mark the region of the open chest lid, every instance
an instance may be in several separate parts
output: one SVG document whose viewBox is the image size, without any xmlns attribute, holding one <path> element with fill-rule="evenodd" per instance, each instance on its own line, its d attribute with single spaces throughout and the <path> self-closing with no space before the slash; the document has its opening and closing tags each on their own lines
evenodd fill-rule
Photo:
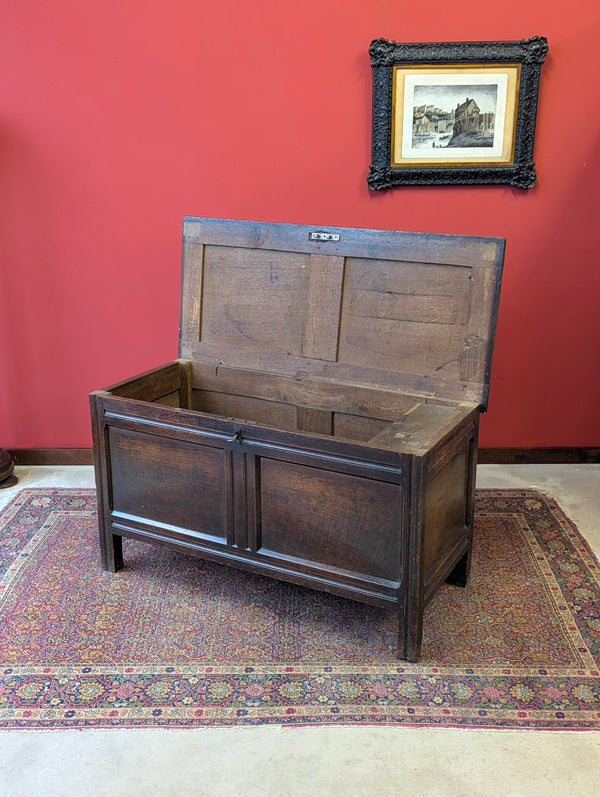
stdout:
<svg viewBox="0 0 600 797">
<path fill-rule="evenodd" d="M 179 357 L 275 374 L 318 377 L 341 383 L 361 384 L 486 406 L 489 386 L 490 364 L 504 252 L 504 239 L 464 236 L 186 217 L 183 224 L 183 267 Z"/>
</svg>

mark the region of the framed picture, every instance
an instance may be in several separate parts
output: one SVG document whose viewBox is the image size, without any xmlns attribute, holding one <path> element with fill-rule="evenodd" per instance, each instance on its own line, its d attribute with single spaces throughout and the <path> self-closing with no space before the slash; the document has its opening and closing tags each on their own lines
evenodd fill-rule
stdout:
<svg viewBox="0 0 600 797">
<path fill-rule="evenodd" d="M 540 72 L 548 47 L 545 37 L 535 37 L 528 40 L 499 42 L 398 43 L 384 39 L 373 40 L 369 50 L 373 75 L 372 161 L 367 179 L 370 189 L 378 190 L 401 185 L 506 183 L 521 188 L 533 187 L 536 179 L 533 152 Z"/>
</svg>

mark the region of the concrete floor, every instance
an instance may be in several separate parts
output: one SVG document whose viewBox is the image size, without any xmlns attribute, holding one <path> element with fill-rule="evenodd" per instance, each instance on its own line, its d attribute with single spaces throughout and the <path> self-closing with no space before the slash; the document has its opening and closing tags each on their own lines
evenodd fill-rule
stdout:
<svg viewBox="0 0 600 797">
<path fill-rule="evenodd" d="M 600 732 L 553 732 L 343 727 L 299 728 L 261 727 L 199 730 L 4 731 L 0 733 L 0 796 L 5 797 L 153 797 L 219 796 L 310 797 L 388 797 L 535 797 L 588 797 L 600 793 Z M 556 497 L 600 558 L 600 465 L 484 466 L 478 468 L 478 487 L 536 487 Z M 85 467 L 17 468 L 18 486 L 0 491 L 0 507 L 20 488 L 50 486 L 93 487 L 93 469 Z"/>
</svg>

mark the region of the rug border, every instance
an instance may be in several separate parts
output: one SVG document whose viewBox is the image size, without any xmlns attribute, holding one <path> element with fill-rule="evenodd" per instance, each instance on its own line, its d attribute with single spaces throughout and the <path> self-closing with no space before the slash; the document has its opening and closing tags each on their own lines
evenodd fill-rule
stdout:
<svg viewBox="0 0 600 797">
<path fill-rule="evenodd" d="M 35 717 L 26 715 L 34 713 L 26 708 L 12 711 L 12 717 L 0 718 L 0 730 L 62 730 L 85 728 L 98 730 L 120 728 L 124 729 L 147 728 L 195 729 L 267 725 L 278 725 L 288 727 L 345 726 L 378 726 L 416 728 L 429 727 L 500 730 L 567 730 L 588 731 L 600 729 L 600 703 L 588 712 L 567 712 L 559 716 L 540 718 L 539 709 L 532 718 L 517 711 L 508 711 L 501 718 L 497 710 L 493 717 L 482 711 L 479 721 L 473 717 L 473 709 L 465 710 L 465 716 L 461 719 L 459 706 L 452 705 L 446 718 L 437 706 L 429 711 L 420 708 L 417 714 L 408 703 L 392 717 L 384 706 L 372 705 L 366 713 L 363 702 L 359 711 L 343 706 L 329 707 L 330 714 L 321 716 L 314 706 L 310 706 L 311 717 L 303 716 L 296 706 L 274 706 L 272 712 L 266 712 L 262 705 L 260 718 L 242 709 L 233 717 L 231 708 L 226 718 L 220 711 L 200 713 L 186 719 L 175 709 L 162 707 L 148 716 L 149 709 L 132 709 L 117 715 L 106 713 L 99 716 L 96 708 L 92 718 L 86 717 L 85 709 L 79 709 L 71 716 L 57 717 L 54 710 L 38 710 Z M 543 499 L 551 511 L 558 514 L 560 520 L 589 558 L 589 565 L 600 574 L 600 564 L 590 545 L 554 497 L 542 490 L 534 488 L 477 488 L 477 498 Z M 0 511 L 0 528 L 32 499 L 42 494 L 94 497 L 95 488 L 49 487 L 21 488 Z M 342 676 L 344 668 L 356 674 L 357 668 L 371 675 L 375 669 L 385 670 L 384 675 L 390 675 L 390 666 L 368 667 L 341 664 L 328 670 Z M 260 666 L 261 675 L 268 669 L 287 669 L 288 678 L 304 668 L 281 664 Z M 88 669 L 96 675 L 101 669 L 110 674 L 112 665 L 64 667 L 68 671 Z M 440 677 L 450 678 L 472 668 L 441 668 Z M 408 675 L 412 669 L 416 675 L 419 666 L 401 662 L 396 669 L 399 674 Z M 30 670 L 30 676 L 42 666 L 6 667 L 1 665 L 5 675 L 10 675 L 9 670 Z M 186 670 L 185 666 L 162 664 L 153 669 L 179 671 Z M 526 673 L 507 667 L 506 676 L 526 678 Z M 134 664 L 118 664 L 118 670 L 132 668 L 139 672 L 145 667 Z M 597 678 L 598 672 L 579 672 L 578 677 Z M 49 665 L 45 670 L 51 669 L 53 675 L 60 674 L 61 666 Z M 210 669 L 210 665 L 188 665 L 195 671 Z M 227 668 L 222 665 L 214 665 L 221 673 Z M 231 665 L 232 670 L 245 667 L 241 665 Z M 485 668 L 475 668 L 481 676 Z M 439 669 L 432 666 L 431 676 Z M 498 667 L 489 669 L 497 673 Z M 315 678 L 315 666 L 311 670 Z"/>
</svg>

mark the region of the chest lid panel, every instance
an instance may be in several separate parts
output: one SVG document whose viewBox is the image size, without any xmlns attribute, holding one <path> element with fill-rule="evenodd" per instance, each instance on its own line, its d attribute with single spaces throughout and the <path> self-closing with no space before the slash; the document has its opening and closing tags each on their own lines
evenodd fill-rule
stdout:
<svg viewBox="0 0 600 797">
<path fill-rule="evenodd" d="M 504 251 L 504 239 L 365 229 L 341 228 L 204 218 L 185 218 L 183 228 L 183 270 L 179 356 L 184 358 L 271 373 L 325 378 L 339 383 L 368 384 L 433 397 L 487 404 L 491 355 Z"/>
</svg>

